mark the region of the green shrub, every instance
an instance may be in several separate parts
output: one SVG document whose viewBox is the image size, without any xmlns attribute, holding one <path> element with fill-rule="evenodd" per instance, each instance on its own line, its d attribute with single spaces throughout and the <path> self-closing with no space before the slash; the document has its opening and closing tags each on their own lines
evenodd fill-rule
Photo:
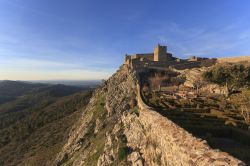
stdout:
<svg viewBox="0 0 250 166">
<path fill-rule="evenodd" d="M 211 70 L 204 72 L 202 76 L 206 81 L 218 84 L 224 86 L 226 86 L 228 93 L 227 95 L 229 95 L 243 87 L 250 84 L 250 67 L 242 64 L 233 64 L 227 63 L 225 64 L 221 64 L 214 66 Z"/>
<path fill-rule="evenodd" d="M 135 106 L 135 107 L 131 109 L 131 113 L 135 113 L 138 117 L 139 115 L 139 111 L 137 106 Z"/>
<path fill-rule="evenodd" d="M 94 118 L 95 120 L 98 116 L 100 118 L 104 118 L 105 114 L 106 114 L 105 103 L 105 96 L 100 96 L 97 101 L 96 106 L 95 104 Z"/>
<path fill-rule="evenodd" d="M 130 148 L 126 146 L 121 146 L 123 147 L 119 147 L 118 153 L 118 157 L 120 161 L 125 159 L 131 151 L 131 149 Z"/>
</svg>

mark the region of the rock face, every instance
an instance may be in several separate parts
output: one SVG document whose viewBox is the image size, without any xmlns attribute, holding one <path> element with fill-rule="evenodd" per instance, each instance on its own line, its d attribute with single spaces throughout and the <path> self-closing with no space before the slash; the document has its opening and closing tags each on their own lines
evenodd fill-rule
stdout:
<svg viewBox="0 0 250 166">
<path fill-rule="evenodd" d="M 100 166 L 113 165 L 131 165 L 135 166 L 150 165 L 243 165 L 242 162 L 230 156 L 226 153 L 211 149 L 203 140 L 194 137 L 186 131 L 154 111 L 143 102 L 140 96 L 139 85 L 136 76 L 136 72 L 128 69 L 126 66 L 122 66 L 115 74 L 100 87 L 95 92 L 92 97 L 88 106 L 73 128 L 67 142 L 60 153 L 57 156 L 55 163 L 57 165 L 96 165 Z M 137 106 L 134 105 L 136 99 Z"/>
<path fill-rule="evenodd" d="M 134 72 L 128 70 L 127 66 L 123 66 L 100 87 L 96 89 L 85 111 L 73 127 L 67 143 L 62 150 L 57 156 L 55 164 L 60 165 L 64 164 L 75 165 L 108 165 L 113 163 L 116 165 L 123 162 L 126 166 L 124 159 L 119 159 L 118 155 L 121 145 L 120 141 L 123 134 L 123 128 L 121 118 L 124 112 L 130 112 L 130 101 L 136 99 L 136 79 Z"/>
<path fill-rule="evenodd" d="M 181 71 L 182 74 L 185 78 L 184 86 L 192 88 L 194 88 L 198 85 L 199 85 L 200 91 L 212 93 L 219 94 L 225 94 L 227 93 L 226 88 L 217 84 L 210 83 L 206 82 L 202 79 L 202 73 L 210 69 L 207 67 L 201 67 L 203 68 L 199 68 L 187 69 L 183 71 Z"/>
</svg>

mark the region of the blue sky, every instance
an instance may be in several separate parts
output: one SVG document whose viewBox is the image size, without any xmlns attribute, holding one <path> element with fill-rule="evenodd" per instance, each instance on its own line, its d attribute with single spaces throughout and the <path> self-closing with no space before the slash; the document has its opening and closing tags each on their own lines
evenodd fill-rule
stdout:
<svg viewBox="0 0 250 166">
<path fill-rule="evenodd" d="M 108 78 L 123 62 L 124 54 L 131 53 L 152 52 L 154 46 L 159 43 L 168 45 L 168 50 L 178 57 L 185 58 L 191 55 L 214 57 L 250 55 L 250 0 L 176 0 L 101 0 L 0 0 L 0 79 L 23 80 L 47 80 L 60 79 L 83 80 Z"/>
</svg>

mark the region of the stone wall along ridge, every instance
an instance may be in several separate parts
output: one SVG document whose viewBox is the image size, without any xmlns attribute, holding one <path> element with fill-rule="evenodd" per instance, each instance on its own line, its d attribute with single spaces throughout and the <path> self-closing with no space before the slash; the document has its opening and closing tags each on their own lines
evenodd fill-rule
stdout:
<svg viewBox="0 0 250 166">
<path fill-rule="evenodd" d="M 137 93 L 138 106 L 140 110 L 139 120 L 142 125 L 147 132 L 148 137 L 155 141 L 156 146 L 158 150 L 161 149 L 159 153 L 161 165 L 198 165 L 196 166 L 219 165 L 231 166 L 238 165 L 245 165 L 243 162 L 231 156 L 227 153 L 214 149 L 210 148 L 206 141 L 195 137 L 194 136 L 165 117 L 162 116 L 150 107 L 145 104 L 141 96 L 140 86 L 141 85 L 137 84 Z"/>
</svg>

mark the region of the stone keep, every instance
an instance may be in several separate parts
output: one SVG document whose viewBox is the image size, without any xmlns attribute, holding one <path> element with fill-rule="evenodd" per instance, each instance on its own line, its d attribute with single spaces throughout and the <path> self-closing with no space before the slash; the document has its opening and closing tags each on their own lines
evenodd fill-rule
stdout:
<svg viewBox="0 0 250 166">
<path fill-rule="evenodd" d="M 154 61 L 166 61 L 167 49 L 167 47 L 165 46 L 161 46 L 158 44 L 156 48 L 154 50 Z"/>
</svg>

